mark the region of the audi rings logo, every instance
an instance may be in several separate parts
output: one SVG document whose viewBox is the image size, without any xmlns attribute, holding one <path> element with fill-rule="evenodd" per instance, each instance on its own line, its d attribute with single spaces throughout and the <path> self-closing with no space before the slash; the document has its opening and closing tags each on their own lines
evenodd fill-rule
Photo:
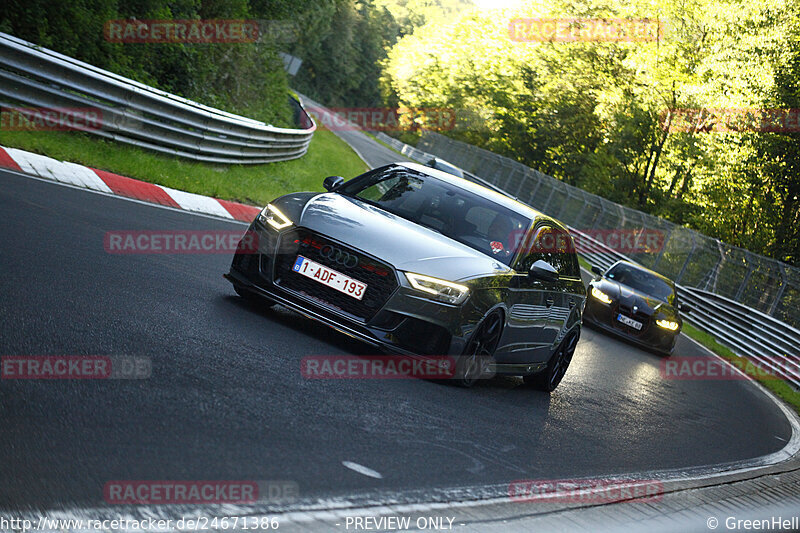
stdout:
<svg viewBox="0 0 800 533">
<path fill-rule="evenodd" d="M 329 245 L 326 245 L 321 248 L 320 253 L 322 257 L 339 265 L 349 268 L 354 268 L 359 264 L 359 260 L 357 256 Z"/>
</svg>

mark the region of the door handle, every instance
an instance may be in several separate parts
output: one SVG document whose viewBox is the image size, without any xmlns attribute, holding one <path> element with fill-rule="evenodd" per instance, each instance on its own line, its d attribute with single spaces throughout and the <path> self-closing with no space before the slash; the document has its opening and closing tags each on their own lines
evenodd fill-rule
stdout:
<svg viewBox="0 0 800 533">
<path fill-rule="evenodd" d="M 550 297 L 548 297 L 545 302 L 546 303 L 546 307 L 552 307 L 554 303 L 554 298 Z"/>
</svg>

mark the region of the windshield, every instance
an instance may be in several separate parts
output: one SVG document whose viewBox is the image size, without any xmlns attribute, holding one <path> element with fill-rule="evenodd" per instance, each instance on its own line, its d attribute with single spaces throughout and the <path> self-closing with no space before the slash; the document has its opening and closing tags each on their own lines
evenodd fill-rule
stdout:
<svg viewBox="0 0 800 533">
<path fill-rule="evenodd" d="M 415 223 L 435 231 L 509 265 L 514 255 L 515 239 L 530 226 L 531 220 L 491 200 L 433 177 L 402 167 L 391 167 L 375 173 L 365 175 L 363 179 L 354 180 L 341 188 L 338 192 L 354 197 Z"/>
<path fill-rule="evenodd" d="M 632 289 L 662 301 L 670 303 L 674 303 L 674 288 L 669 284 L 660 278 L 654 275 L 640 269 L 634 268 L 624 264 L 617 264 L 608 271 L 605 277 L 615 281 Z"/>
</svg>

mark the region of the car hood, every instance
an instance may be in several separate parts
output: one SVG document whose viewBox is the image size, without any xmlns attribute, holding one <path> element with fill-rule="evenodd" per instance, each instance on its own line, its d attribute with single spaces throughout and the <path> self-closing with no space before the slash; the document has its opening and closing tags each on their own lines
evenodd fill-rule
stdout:
<svg viewBox="0 0 800 533">
<path fill-rule="evenodd" d="M 651 316 L 659 313 L 670 316 L 678 315 L 670 304 L 657 299 L 635 290 L 618 282 L 604 278 L 592 283 L 593 285 L 613 299 L 623 305 L 630 308 L 637 306 L 640 312 L 644 313 Z"/>
<path fill-rule="evenodd" d="M 308 199 L 301 211 L 296 224 L 348 244 L 393 265 L 398 270 L 410 271 L 453 281 L 474 277 L 512 271 L 506 265 L 443 235 L 356 199 L 335 193 L 323 193 Z"/>
</svg>

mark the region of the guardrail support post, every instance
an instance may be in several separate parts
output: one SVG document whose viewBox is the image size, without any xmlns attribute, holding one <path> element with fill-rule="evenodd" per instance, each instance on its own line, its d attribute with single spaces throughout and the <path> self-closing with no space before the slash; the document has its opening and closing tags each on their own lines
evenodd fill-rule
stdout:
<svg viewBox="0 0 800 533">
<path fill-rule="evenodd" d="M 741 298 L 745 288 L 751 276 L 755 269 L 751 266 L 752 262 L 750 259 L 751 254 L 748 252 L 746 252 L 747 261 L 748 269 L 747 273 L 744 277 L 739 286 L 735 295 L 734 300 L 741 302 Z"/>
<path fill-rule="evenodd" d="M 675 280 L 674 280 L 676 284 L 680 282 L 687 268 L 696 249 L 696 240 L 693 232 L 691 233 L 692 239 L 692 248 L 687 257 L 680 271 Z"/>
<path fill-rule="evenodd" d="M 667 243 L 672 234 L 672 227 L 670 227 L 667 234 L 664 238 L 662 242 L 661 250 L 658 255 L 652 267 L 653 270 L 656 270 L 656 268 L 663 256 L 667 247 Z"/>
<path fill-rule="evenodd" d="M 788 277 L 782 265 L 779 265 L 780 271 L 781 273 L 782 283 L 778 293 L 777 294 L 774 299 L 767 314 L 773 317 L 777 308 L 778 304 L 782 298 L 788 283 Z"/>
</svg>

